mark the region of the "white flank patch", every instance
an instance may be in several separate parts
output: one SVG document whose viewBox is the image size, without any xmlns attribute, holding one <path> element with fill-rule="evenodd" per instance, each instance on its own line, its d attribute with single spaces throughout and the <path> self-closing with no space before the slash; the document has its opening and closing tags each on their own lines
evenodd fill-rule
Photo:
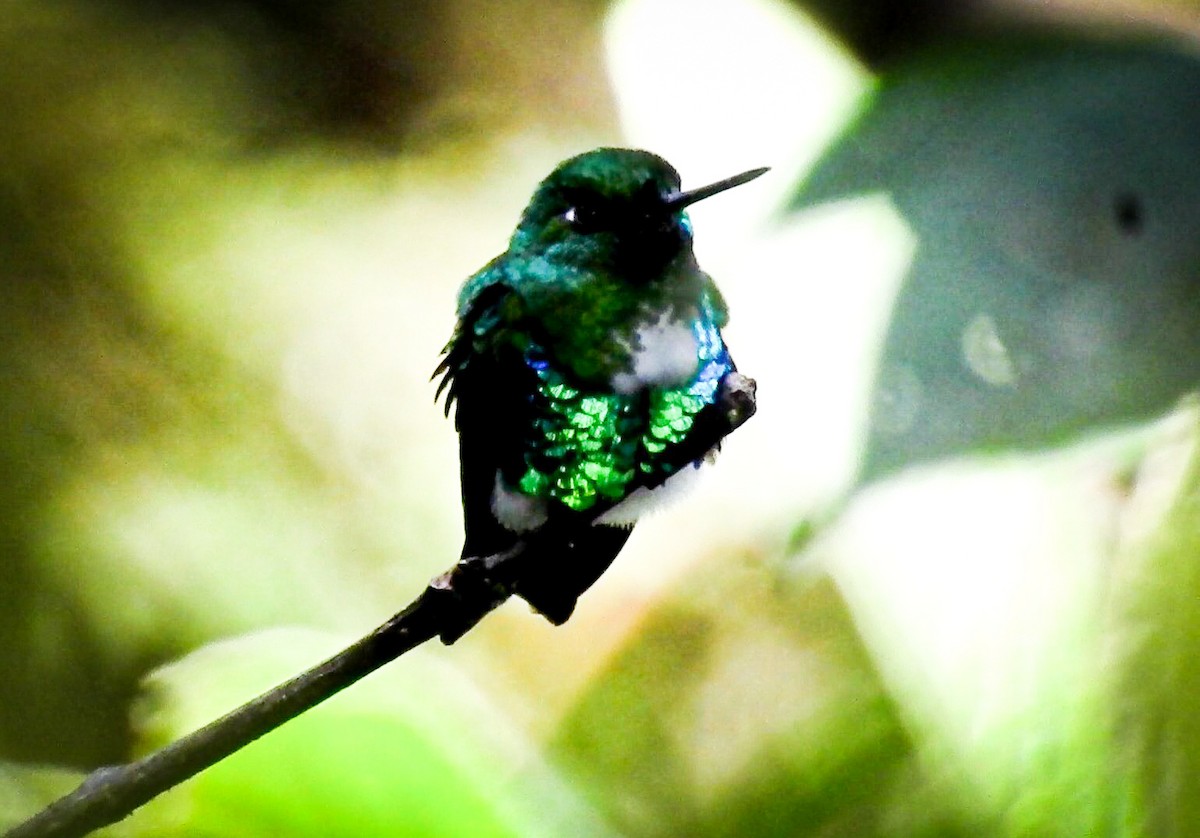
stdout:
<svg viewBox="0 0 1200 838">
<path fill-rule="evenodd" d="M 634 344 L 628 347 L 632 352 L 632 370 L 614 375 L 610 383 L 616 391 L 623 394 L 629 394 L 649 386 L 676 386 L 689 382 L 695 375 L 699 366 L 697 338 L 691 324 L 671 319 L 666 311 L 655 321 L 639 327 L 634 337 Z"/>
<path fill-rule="evenodd" d="M 507 486 L 497 470 L 491 501 L 491 510 L 496 519 L 506 528 L 514 532 L 523 533 L 539 528 L 547 519 L 546 505 L 545 500 L 529 496 Z"/>
<path fill-rule="evenodd" d="M 686 467 L 669 478 L 661 485 L 653 489 L 638 488 L 623 500 L 596 520 L 596 524 L 615 526 L 633 526 L 643 515 L 660 508 L 689 491 L 695 483 L 701 470 L 698 464 Z M 712 453 L 699 462 L 700 465 L 710 462 L 713 458 Z"/>
</svg>

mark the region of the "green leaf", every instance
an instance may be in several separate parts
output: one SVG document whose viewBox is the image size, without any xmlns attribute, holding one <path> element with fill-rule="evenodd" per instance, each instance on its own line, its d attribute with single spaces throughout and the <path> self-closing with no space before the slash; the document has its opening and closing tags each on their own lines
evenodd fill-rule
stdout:
<svg viewBox="0 0 1200 838">
<path fill-rule="evenodd" d="M 1170 44 L 1000 39 L 938 49 L 890 69 L 864 101 L 858 117 L 828 152 L 795 195 L 793 210 L 845 197 L 884 192 L 917 238 L 917 248 L 894 307 L 876 370 L 864 481 L 912 463 L 981 451 L 1043 448 L 1091 432 L 1157 418 L 1200 383 L 1200 226 L 1200 92 L 1200 61 Z"/>
</svg>

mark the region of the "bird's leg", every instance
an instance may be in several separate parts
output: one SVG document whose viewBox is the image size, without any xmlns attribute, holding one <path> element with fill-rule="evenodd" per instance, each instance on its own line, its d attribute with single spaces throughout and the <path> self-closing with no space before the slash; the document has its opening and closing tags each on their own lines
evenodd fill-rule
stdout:
<svg viewBox="0 0 1200 838">
<path fill-rule="evenodd" d="M 469 556 L 461 558 L 454 567 L 431 580 L 425 594 L 442 600 L 444 615 L 439 637 L 447 645 L 451 644 L 472 628 L 485 616 L 504 602 L 511 596 L 521 574 L 526 545 L 522 540 L 507 550 L 490 556 Z"/>
</svg>

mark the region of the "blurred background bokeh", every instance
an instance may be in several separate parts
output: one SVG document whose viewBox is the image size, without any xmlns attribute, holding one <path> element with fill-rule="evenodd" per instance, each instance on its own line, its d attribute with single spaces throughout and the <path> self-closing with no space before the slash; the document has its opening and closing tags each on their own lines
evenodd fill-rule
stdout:
<svg viewBox="0 0 1200 838">
<path fill-rule="evenodd" d="M 386 3 L 375 0 L 8 0 L 0 27 L 0 827 L 13 824 L 72 787 L 87 770 L 156 748 L 325 656 L 386 619 L 457 558 L 461 537 L 455 437 L 428 380 L 452 327 L 457 285 L 502 249 L 531 189 L 560 159 L 601 144 L 646 147 L 668 158 L 692 186 L 765 164 L 771 176 L 694 210 L 698 256 L 731 303 L 728 341 L 741 369 L 759 381 L 759 415 L 728 440 L 717 466 L 691 496 L 640 524 L 624 553 L 561 629 L 510 602 L 455 646 L 423 648 L 107 830 L 112 836 L 1187 836 L 1200 834 L 1200 472 L 1196 459 L 1200 363 L 1200 4 L 1190 0 L 451 0 Z"/>
</svg>

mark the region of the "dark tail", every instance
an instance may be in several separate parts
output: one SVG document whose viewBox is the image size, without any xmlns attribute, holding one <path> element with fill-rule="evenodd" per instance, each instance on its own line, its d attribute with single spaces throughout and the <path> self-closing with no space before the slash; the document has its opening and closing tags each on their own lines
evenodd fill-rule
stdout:
<svg viewBox="0 0 1200 838">
<path fill-rule="evenodd" d="M 567 531 L 552 526 L 531 536 L 524 561 L 526 565 L 514 592 L 555 626 L 564 623 L 574 611 L 578 598 L 595 583 L 611 564 L 630 536 L 632 528 L 597 525 L 572 527 Z"/>
</svg>

